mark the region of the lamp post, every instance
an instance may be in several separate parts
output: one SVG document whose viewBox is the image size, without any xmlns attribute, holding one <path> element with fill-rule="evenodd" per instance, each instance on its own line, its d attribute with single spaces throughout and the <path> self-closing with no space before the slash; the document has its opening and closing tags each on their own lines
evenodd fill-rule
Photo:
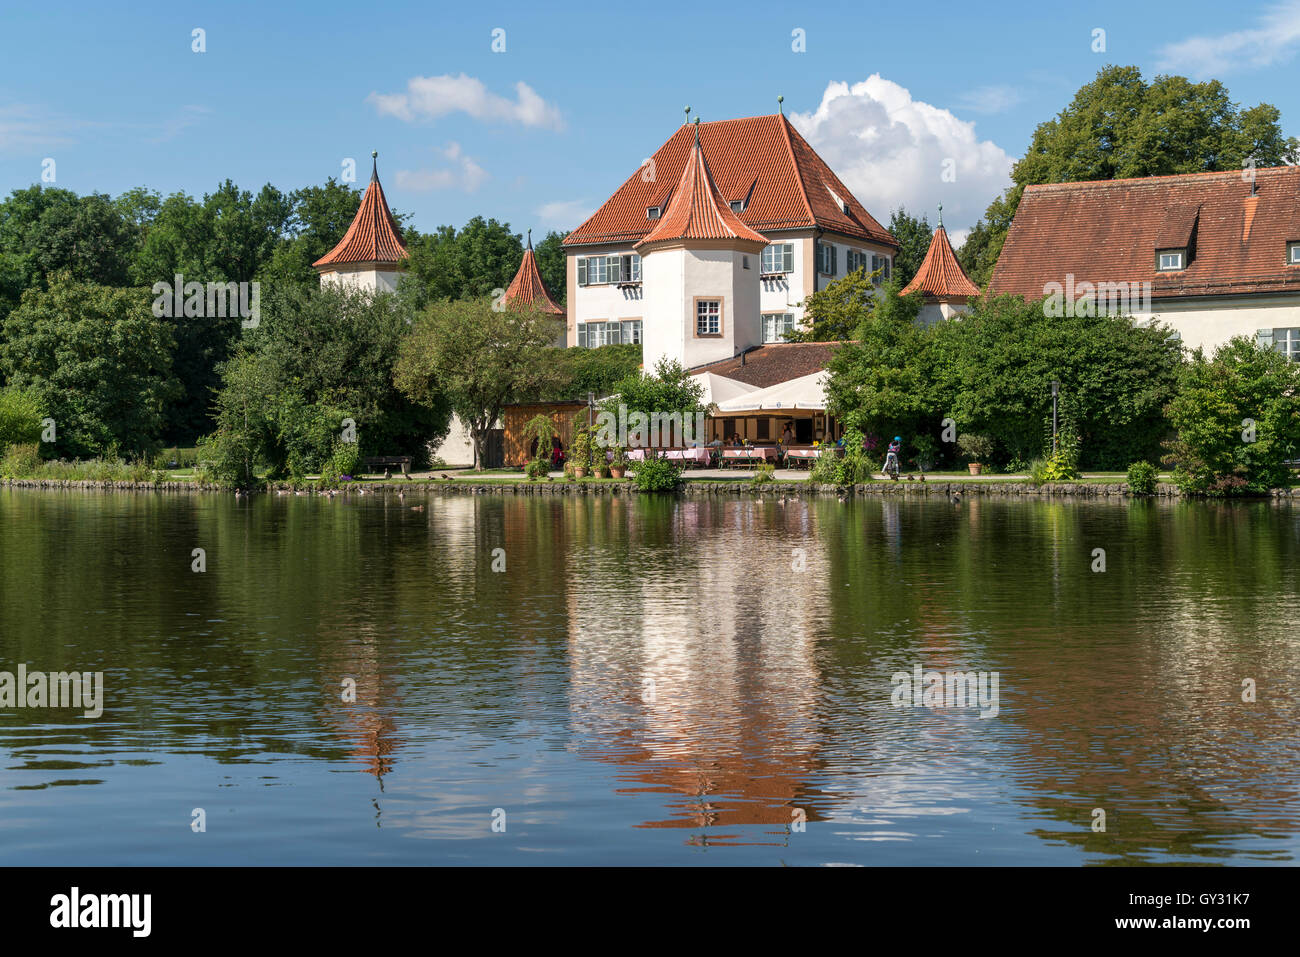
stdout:
<svg viewBox="0 0 1300 957">
<path fill-rule="evenodd" d="M 1059 380 L 1053 380 L 1050 382 L 1053 401 L 1052 436 L 1052 450 L 1054 456 L 1057 451 L 1058 413 L 1058 397 L 1060 385 Z"/>
</svg>

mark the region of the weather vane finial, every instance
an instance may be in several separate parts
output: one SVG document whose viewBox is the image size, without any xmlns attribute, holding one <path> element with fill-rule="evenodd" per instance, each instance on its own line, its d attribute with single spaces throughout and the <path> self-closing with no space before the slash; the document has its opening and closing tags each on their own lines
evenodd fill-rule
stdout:
<svg viewBox="0 0 1300 957">
<path fill-rule="evenodd" d="M 941 202 L 938 205 L 938 227 L 943 229 L 942 212 L 943 206 Z"/>
<path fill-rule="evenodd" d="M 372 174 L 371 181 L 377 181 L 377 151 L 373 149 L 371 153 L 372 159 Z"/>
<path fill-rule="evenodd" d="M 528 249 L 532 249 L 531 236 L 531 227 L 527 231 L 527 241 Z"/>
<path fill-rule="evenodd" d="M 691 108 L 688 104 L 684 109 L 686 116 L 686 122 L 689 123 L 690 121 L 690 116 Z"/>
<path fill-rule="evenodd" d="M 783 102 L 784 98 L 783 95 L 778 95 L 777 99 L 778 103 L 778 110 L 780 115 L 783 115 Z"/>
</svg>

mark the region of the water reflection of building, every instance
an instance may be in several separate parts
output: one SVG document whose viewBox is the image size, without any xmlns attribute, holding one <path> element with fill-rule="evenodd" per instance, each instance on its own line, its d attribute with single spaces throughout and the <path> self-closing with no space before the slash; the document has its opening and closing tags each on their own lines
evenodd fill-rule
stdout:
<svg viewBox="0 0 1300 957">
<path fill-rule="evenodd" d="M 670 816 L 642 826 L 724 829 L 709 832 L 708 842 L 735 840 L 726 828 L 757 825 L 787 829 L 800 813 L 815 821 L 826 797 L 810 792 L 806 781 L 818 771 L 820 736 L 817 709 L 820 681 L 808 611 L 828 602 L 825 548 L 811 532 L 812 512 L 805 504 L 789 503 L 776 521 L 763 513 L 783 507 L 771 503 L 688 501 L 676 505 L 671 523 L 641 522 L 643 505 L 635 501 L 614 506 L 627 531 L 627 551 L 618 566 L 572 550 L 568 565 L 570 701 L 573 728 L 583 752 L 624 767 L 628 793 L 664 793 Z"/>
</svg>

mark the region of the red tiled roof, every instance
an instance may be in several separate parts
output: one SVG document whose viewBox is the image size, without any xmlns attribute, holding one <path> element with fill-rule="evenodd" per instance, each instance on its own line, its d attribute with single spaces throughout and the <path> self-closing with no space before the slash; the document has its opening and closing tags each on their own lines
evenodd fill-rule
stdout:
<svg viewBox="0 0 1300 957">
<path fill-rule="evenodd" d="M 501 300 L 504 305 L 517 304 L 522 307 L 556 315 L 563 315 L 566 311 L 552 299 L 545 286 L 537 266 L 530 238 L 520 266 Z"/>
<path fill-rule="evenodd" d="M 980 295 L 979 289 L 968 277 L 957 260 L 944 227 L 940 225 L 934 234 L 926 255 L 917 273 L 912 280 L 900 293 L 904 295 L 919 291 L 928 299 L 941 301 L 962 300 Z"/>
<path fill-rule="evenodd" d="M 697 136 L 670 201 L 654 228 L 637 244 L 638 248 L 647 244 L 679 240 L 722 239 L 746 240 L 765 245 L 766 238 L 743 223 L 720 193 L 711 175 Z"/>
<path fill-rule="evenodd" d="M 842 342 L 813 342 L 809 343 L 771 343 L 756 347 L 731 358 L 710 363 L 690 369 L 691 374 L 710 372 L 720 376 L 763 388 L 815 373 L 826 368 L 834 351 Z"/>
<path fill-rule="evenodd" d="M 863 207 L 782 114 L 698 124 L 698 135 L 714 181 L 724 201 L 748 200 L 738 219 L 758 232 L 815 227 L 897 249 L 898 243 Z M 693 125 L 683 125 L 653 154 L 652 161 L 631 175 L 607 202 L 565 238 L 565 246 L 611 243 L 634 244 L 656 227 L 656 221 L 647 219 L 646 208 L 667 203 L 665 185 L 679 182 L 693 148 L 695 133 Z M 849 207 L 846 214 L 829 192 L 833 190 Z"/>
<path fill-rule="evenodd" d="M 400 235 L 400 230 L 390 211 L 377 175 L 377 167 L 372 167 L 372 176 L 355 217 L 341 241 L 328 253 L 313 264 L 315 268 L 346 263 L 397 263 L 410 256 Z"/>
<path fill-rule="evenodd" d="M 1287 242 L 1300 241 L 1300 166 L 1255 169 L 1257 194 L 1254 198 L 1240 171 L 1031 186 L 1025 190 L 989 286 L 994 294 L 1013 293 L 1032 300 L 1043 297 L 1046 283 L 1065 283 L 1068 273 L 1078 282 L 1151 282 L 1153 298 L 1300 291 L 1300 267 L 1286 265 Z M 1183 271 L 1156 272 L 1156 249 L 1190 248 L 1190 260 Z"/>
</svg>

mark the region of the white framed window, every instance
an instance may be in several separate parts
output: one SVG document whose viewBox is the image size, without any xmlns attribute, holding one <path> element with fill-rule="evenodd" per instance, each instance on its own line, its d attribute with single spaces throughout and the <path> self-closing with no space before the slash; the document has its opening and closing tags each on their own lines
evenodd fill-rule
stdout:
<svg viewBox="0 0 1300 957">
<path fill-rule="evenodd" d="M 1186 250 L 1163 250 L 1157 252 L 1157 271 L 1177 271 L 1185 268 Z"/>
<path fill-rule="evenodd" d="M 589 348 L 598 348 L 605 345 L 613 345 L 622 343 L 622 323 L 618 321 L 596 321 L 579 324 L 579 345 L 583 345 L 583 332 L 585 331 L 585 345 Z"/>
<path fill-rule="evenodd" d="M 636 320 L 622 320 L 620 324 L 621 326 L 621 341 L 625 344 L 641 344 L 642 340 L 642 321 L 638 319 Z"/>
<path fill-rule="evenodd" d="M 1300 361 L 1300 328 L 1273 328 L 1273 348 L 1284 355 L 1291 361 Z"/>
<path fill-rule="evenodd" d="M 785 340 L 785 334 L 794 330 L 794 315 L 789 313 L 782 314 L 763 314 L 763 341 L 766 343 L 781 342 Z"/>
<path fill-rule="evenodd" d="M 661 217 L 661 207 L 657 206 L 651 206 L 646 209 L 647 220 L 655 220 Z"/>
<path fill-rule="evenodd" d="M 794 256 L 793 243 L 775 243 L 765 247 L 762 253 L 761 266 L 761 272 L 766 275 L 788 273 L 793 272 Z"/>
<path fill-rule="evenodd" d="M 835 247 L 829 243 L 818 243 L 818 266 L 819 272 L 825 275 L 836 275 L 837 256 Z"/>
<path fill-rule="evenodd" d="M 737 214 L 744 212 L 746 204 L 744 200 L 730 201 L 729 205 L 732 211 Z"/>
<path fill-rule="evenodd" d="M 583 286 L 590 285 L 613 284 L 621 282 L 640 282 L 641 257 L 637 253 L 620 255 L 579 257 L 577 263 L 578 285 Z"/>
<path fill-rule="evenodd" d="M 696 304 L 697 317 L 696 336 L 721 336 L 721 300 L 713 299 L 697 299 Z"/>
<path fill-rule="evenodd" d="M 1293 242 L 1288 244 L 1287 250 L 1288 252 L 1287 263 L 1291 265 L 1300 265 L 1300 242 Z"/>
</svg>

